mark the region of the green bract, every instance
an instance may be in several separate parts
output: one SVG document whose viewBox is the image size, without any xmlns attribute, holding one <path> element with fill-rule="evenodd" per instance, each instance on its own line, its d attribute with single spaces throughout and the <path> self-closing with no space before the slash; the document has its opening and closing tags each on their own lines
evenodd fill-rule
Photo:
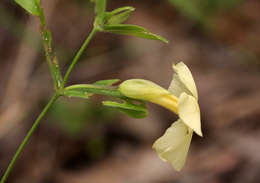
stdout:
<svg viewBox="0 0 260 183">
<path fill-rule="evenodd" d="M 181 62 L 172 66 L 175 72 L 172 81 L 168 90 L 165 89 L 150 81 L 140 79 L 136 79 L 128 80 L 124 82 L 120 85 L 119 90 L 122 94 L 128 97 L 152 102 L 160 105 L 174 112 L 179 115 L 179 119 L 170 126 L 166 131 L 164 135 L 157 140 L 153 145 L 153 149 L 155 149 L 159 156 L 162 160 L 170 162 L 174 168 L 178 171 L 182 169 L 185 163 L 193 132 L 193 131 L 202 137 L 200 115 L 200 111 L 198 103 L 198 96 L 196 86 L 194 80 L 190 71 L 184 63 Z"/>
<path fill-rule="evenodd" d="M 122 112 L 132 117 L 137 118 L 143 118 L 147 116 L 147 111 L 146 106 L 144 101 L 140 101 L 135 99 L 131 99 L 124 96 L 118 91 L 117 87 L 111 86 L 114 84 L 120 81 L 118 80 L 120 79 L 112 79 L 110 80 L 104 80 L 96 81 L 95 83 L 91 84 L 81 84 L 73 85 L 66 87 L 64 91 L 64 95 L 70 97 L 84 98 L 85 99 L 95 94 L 104 95 L 117 98 L 120 99 L 120 102 L 110 101 L 105 101 L 104 100 L 103 105 L 117 109 L 121 112 Z"/>
<path fill-rule="evenodd" d="M 115 108 L 124 113 L 132 117 L 137 118 L 143 118 L 147 116 L 147 112 L 145 103 L 144 102 L 140 102 L 140 104 L 136 104 L 132 102 L 130 101 L 132 100 L 125 100 L 125 101 L 121 103 L 112 101 L 104 101 L 103 104 L 104 105 L 106 106 Z"/>
</svg>

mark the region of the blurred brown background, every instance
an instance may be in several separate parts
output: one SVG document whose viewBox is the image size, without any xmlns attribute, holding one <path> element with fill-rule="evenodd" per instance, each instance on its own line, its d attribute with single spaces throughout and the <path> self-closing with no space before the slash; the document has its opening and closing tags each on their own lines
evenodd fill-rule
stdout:
<svg viewBox="0 0 260 183">
<path fill-rule="evenodd" d="M 171 64 L 184 61 L 192 70 L 199 92 L 199 100 L 201 109 L 204 138 L 194 136 L 184 170 L 178 173 L 167 163 L 162 162 L 151 148 L 152 144 L 176 118 L 174 114 L 158 106 L 149 104 L 149 116 L 144 119 L 133 119 L 101 105 L 102 97 L 93 97 L 88 101 L 60 98 L 42 121 L 38 129 L 18 160 L 7 182 L 12 183 L 169 183 L 260 183 L 260 35 L 260 0 L 193 0 L 189 1 L 173 0 L 108 0 L 108 10 L 123 6 L 130 5 L 136 8 L 128 23 L 144 26 L 152 32 L 166 37 L 169 41 L 168 45 L 155 41 L 117 35 L 98 33 L 91 43 L 72 74 L 69 83 L 89 83 L 102 79 L 119 78 L 123 80 L 130 78 L 142 78 L 151 80 L 167 88 L 171 80 L 172 74 Z M 11 0 L 1 0 L 0 5 L 0 99 L 0 175 L 2 175 L 18 146 L 49 98 L 52 90 L 52 85 L 39 36 L 39 23 L 37 18 L 30 16 Z M 52 30 L 54 46 L 63 72 L 64 73 L 75 53 L 91 30 L 94 13 L 93 4 L 86 0 L 41 0 L 47 17 L 48 27 Z"/>
</svg>

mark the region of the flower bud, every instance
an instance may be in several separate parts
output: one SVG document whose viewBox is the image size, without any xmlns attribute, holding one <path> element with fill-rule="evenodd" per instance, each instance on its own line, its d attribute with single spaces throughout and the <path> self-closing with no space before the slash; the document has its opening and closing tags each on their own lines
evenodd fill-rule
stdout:
<svg viewBox="0 0 260 183">
<path fill-rule="evenodd" d="M 124 81 L 121 85 L 120 83 L 119 90 L 120 92 L 127 97 L 135 99 L 143 100 L 158 104 L 172 111 L 178 115 L 178 111 L 177 107 L 178 103 L 178 99 L 167 90 L 152 82 L 147 80 L 139 79 L 131 79 Z"/>
</svg>

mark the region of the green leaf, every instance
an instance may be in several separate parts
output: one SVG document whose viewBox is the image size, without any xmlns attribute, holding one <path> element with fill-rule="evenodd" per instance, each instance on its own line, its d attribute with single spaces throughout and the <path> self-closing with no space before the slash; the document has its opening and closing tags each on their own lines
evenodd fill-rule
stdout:
<svg viewBox="0 0 260 183">
<path fill-rule="evenodd" d="M 131 11 L 127 11 L 122 13 L 121 13 L 117 15 L 112 16 L 110 19 L 109 18 L 106 24 L 109 25 L 119 24 L 125 22 L 131 14 Z"/>
<path fill-rule="evenodd" d="M 132 33 L 138 32 L 136 33 L 143 32 L 149 32 L 146 29 L 140 26 L 133 25 L 127 24 L 118 24 L 116 25 L 108 25 L 104 26 L 104 30 L 108 32 L 118 31 L 127 32 L 134 32 Z"/>
<path fill-rule="evenodd" d="M 110 12 L 107 12 L 108 17 L 109 16 L 112 16 L 120 13 L 124 11 L 131 11 L 131 12 L 135 10 L 135 8 L 130 6 L 124 6 L 126 7 L 121 7 L 114 10 Z"/>
<path fill-rule="evenodd" d="M 33 15 L 38 16 L 40 15 L 40 0 L 16 0 L 14 1 L 18 4 L 28 12 Z"/>
<path fill-rule="evenodd" d="M 84 98 L 85 99 L 94 94 L 104 95 L 108 96 L 112 96 L 123 100 L 125 102 L 121 103 L 109 101 L 107 101 L 103 102 L 104 105 L 116 108 L 120 111 L 125 113 L 129 115 L 130 116 L 137 118 L 143 118 L 147 116 L 147 112 L 145 104 L 145 102 L 143 101 L 136 100 L 130 99 L 122 95 L 117 89 L 117 88 L 110 86 L 113 84 L 119 81 L 118 79 L 115 79 L 111 80 L 104 80 L 98 81 L 93 84 L 84 84 L 72 85 L 66 88 L 65 87 L 64 94 L 65 96 L 72 97 Z M 138 102 L 138 104 L 135 103 Z"/>
<path fill-rule="evenodd" d="M 150 32 L 144 28 L 139 26 L 133 25 L 123 24 L 119 24 L 117 25 L 105 25 L 103 29 L 105 31 L 103 32 L 108 32 L 117 34 L 126 35 L 130 35 L 147 39 L 158 40 L 165 42 L 163 43 L 168 43 L 168 41 L 164 38 L 158 35 L 154 34 Z"/>
<path fill-rule="evenodd" d="M 111 86 L 114 84 L 119 82 L 121 80 L 117 79 L 112 79 L 110 80 L 103 80 L 97 81 L 94 83 L 92 84 L 96 85 Z"/>
<path fill-rule="evenodd" d="M 147 110 L 144 102 L 142 102 L 139 104 L 135 104 L 131 102 L 130 103 L 130 100 L 126 101 L 122 102 L 124 103 L 120 103 L 112 101 L 105 101 L 104 100 L 103 105 L 115 108 L 119 110 L 119 111 L 124 113 L 132 117 L 137 118 L 143 118 L 147 116 Z"/>
<path fill-rule="evenodd" d="M 97 94 L 102 95 L 111 96 L 119 98 L 125 98 L 118 90 L 113 87 L 103 85 L 93 84 L 79 84 L 77 85 L 72 85 L 66 88 L 65 89 L 64 94 L 67 96 L 74 96 L 76 97 L 87 98 L 85 97 L 93 94 Z"/>
<path fill-rule="evenodd" d="M 111 12 L 106 13 L 105 20 L 106 18 L 106 24 L 108 25 L 119 24 L 125 22 L 131 14 L 135 9 L 135 8 L 128 6 L 127 7 L 123 7 L 116 9 Z"/>
<path fill-rule="evenodd" d="M 74 97 L 87 99 L 91 94 L 87 92 L 85 92 L 74 90 L 65 90 L 64 95 L 70 97 Z"/>
</svg>

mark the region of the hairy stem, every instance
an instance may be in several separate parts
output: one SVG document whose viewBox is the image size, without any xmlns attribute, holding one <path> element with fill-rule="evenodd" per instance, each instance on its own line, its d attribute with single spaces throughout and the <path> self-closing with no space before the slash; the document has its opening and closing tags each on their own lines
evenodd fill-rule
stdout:
<svg viewBox="0 0 260 183">
<path fill-rule="evenodd" d="M 44 116 L 48 110 L 58 98 L 59 96 L 59 94 L 55 93 L 55 94 L 50 100 L 46 106 L 44 108 L 35 121 L 33 125 L 20 145 L 12 159 L 9 165 L 2 178 L 0 183 L 5 183 L 5 182 L 9 175 L 17 159 L 22 151 L 23 151 L 24 147 L 30 139 L 33 133 L 37 127 L 39 123 Z"/>
<path fill-rule="evenodd" d="M 78 61 L 80 57 L 88 45 L 92 38 L 93 38 L 97 31 L 96 28 L 93 28 L 91 32 L 87 38 L 84 42 L 80 49 L 79 50 L 76 54 L 74 58 L 65 75 L 64 78 L 62 85 L 62 89 L 64 87 L 68 79 L 70 74 L 72 71 L 74 67 Z"/>
</svg>

